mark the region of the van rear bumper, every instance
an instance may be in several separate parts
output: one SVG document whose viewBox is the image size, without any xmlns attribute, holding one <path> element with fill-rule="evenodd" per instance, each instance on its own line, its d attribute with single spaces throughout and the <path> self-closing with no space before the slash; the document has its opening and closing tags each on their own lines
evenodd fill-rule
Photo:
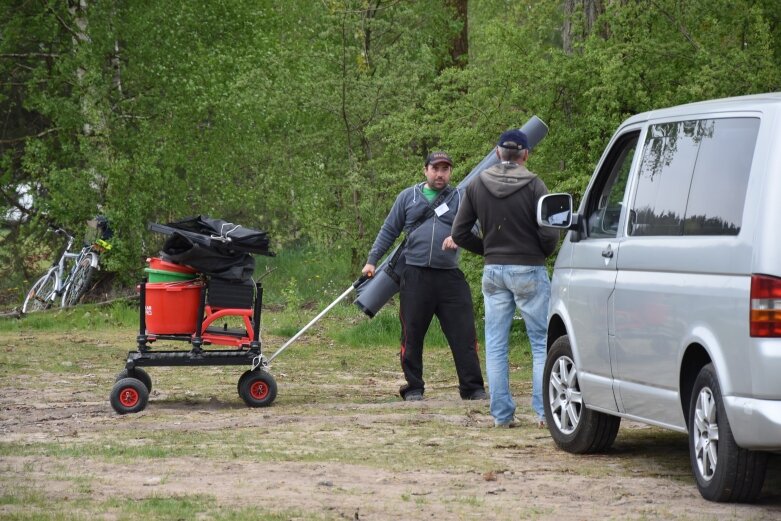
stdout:
<svg viewBox="0 0 781 521">
<path fill-rule="evenodd" d="M 741 397 L 728 396 L 723 399 L 732 432 L 737 445 L 743 448 L 757 450 L 781 450 L 781 400 L 763 400 Z"/>
</svg>

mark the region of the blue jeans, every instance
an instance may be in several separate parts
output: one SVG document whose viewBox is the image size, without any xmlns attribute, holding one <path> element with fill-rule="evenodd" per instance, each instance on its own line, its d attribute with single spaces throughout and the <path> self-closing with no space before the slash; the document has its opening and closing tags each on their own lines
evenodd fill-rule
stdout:
<svg viewBox="0 0 781 521">
<path fill-rule="evenodd" d="M 530 342 L 533 362 L 532 381 L 532 407 L 539 420 L 544 418 L 544 409 L 542 401 L 542 380 L 546 354 L 547 317 L 550 294 L 550 282 L 545 266 L 501 265 L 484 265 L 482 282 L 485 310 L 486 369 L 490 391 L 490 411 L 497 425 L 512 422 L 516 407 L 510 391 L 509 378 L 509 333 L 516 308 L 520 309 Z"/>
</svg>

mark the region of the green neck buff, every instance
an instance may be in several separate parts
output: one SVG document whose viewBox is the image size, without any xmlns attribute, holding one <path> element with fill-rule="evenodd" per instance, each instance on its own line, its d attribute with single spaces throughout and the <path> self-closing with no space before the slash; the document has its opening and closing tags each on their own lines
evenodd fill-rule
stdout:
<svg viewBox="0 0 781 521">
<path fill-rule="evenodd" d="M 424 196 L 430 204 L 435 198 L 436 198 L 440 191 L 434 190 L 424 184 L 422 188 L 422 192 Z"/>
</svg>

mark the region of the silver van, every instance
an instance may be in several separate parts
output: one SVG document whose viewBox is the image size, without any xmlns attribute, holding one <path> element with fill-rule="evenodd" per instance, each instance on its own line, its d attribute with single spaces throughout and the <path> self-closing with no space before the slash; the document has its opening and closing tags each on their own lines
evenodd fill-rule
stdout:
<svg viewBox="0 0 781 521">
<path fill-rule="evenodd" d="M 558 447 L 575 454 L 606 450 L 615 440 L 621 417 L 688 433 L 691 464 L 701 496 L 714 501 L 750 502 L 760 496 L 769 452 L 781 450 L 781 147 L 781 92 L 701 102 L 638 114 L 622 123 L 604 151 L 576 213 L 569 194 L 550 194 L 538 201 L 538 224 L 568 230 L 555 263 L 549 314 L 548 353 L 544 376 L 544 404 L 550 433 Z"/>
</svg>

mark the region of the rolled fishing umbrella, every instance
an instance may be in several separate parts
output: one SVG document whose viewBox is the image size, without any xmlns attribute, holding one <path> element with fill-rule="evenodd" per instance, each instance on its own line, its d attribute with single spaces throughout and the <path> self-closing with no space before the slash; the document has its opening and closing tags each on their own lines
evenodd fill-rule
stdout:
<svg viewBox="0 0 781 521">
<path fill-rule="evenodd" d="M 356 288 L 357 297 L 353 303 L 372 319 L 376 314 L 399 290 L 399 282 L 405 266 L 405 252 L 398 247 L 389 253 L 377 269 L 373 277 L 368 279 Z M 530 151 L 548 134 L 548 126 L 536 116 L 532 116 L 520 129 L 527 135 Z M 484 170 L 499 162 L 493 148 L 478 165 L 457 185 L 458 189 L 464 188 L 477 176 Z"/>
</svg>

